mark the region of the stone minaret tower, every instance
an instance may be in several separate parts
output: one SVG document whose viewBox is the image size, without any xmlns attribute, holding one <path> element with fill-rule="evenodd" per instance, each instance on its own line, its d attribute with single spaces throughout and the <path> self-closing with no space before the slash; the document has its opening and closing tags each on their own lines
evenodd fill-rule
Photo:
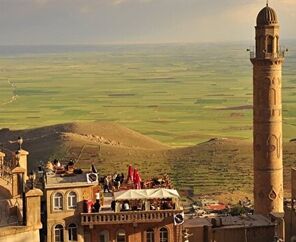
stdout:
<svg viewBox="0 0 296 242">
<path fill-rule="evenodd" d="M 273 212 L 279 213 L 283 212 L 283 173 L 282 150 L 282 106 L 281 95 L 282 73 L 282 65 L 284 58 L 284 53 L 279 50 L 279 25 L 277 16 L 275 11 L 267 5 L 259 13 L 257 18 L 256 35 L 256 48 L 255 52 L 251 52 L 251 61 L 253 65 L 253 126 L 254 172 L 254 201 L 255 213 L 267 215 Z"/>
</svg>

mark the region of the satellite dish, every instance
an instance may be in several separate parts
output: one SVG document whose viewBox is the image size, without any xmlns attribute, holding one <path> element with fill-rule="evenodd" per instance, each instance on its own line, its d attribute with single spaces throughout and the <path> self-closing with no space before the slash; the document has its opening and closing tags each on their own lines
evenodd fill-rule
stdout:
<svg viewBox="0 0 296 242">
<path fill-rule="evenodd" d="M 86 175 L 87 179 L 87 183 L 91 184 L 94 183 L 98 182 L 98 174 L 94 173 L 89 173 L 87 174 Z"/>
<path fill-rule="evenodd" d="M 184 211 L 183 213 L 179 213 L 174 215 L 174 225 L 180 225 L 184 223 Z"/>
</svg>

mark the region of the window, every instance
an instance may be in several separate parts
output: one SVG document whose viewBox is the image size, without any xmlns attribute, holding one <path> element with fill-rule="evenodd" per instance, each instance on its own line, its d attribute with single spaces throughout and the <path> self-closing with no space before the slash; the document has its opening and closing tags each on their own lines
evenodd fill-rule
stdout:
<svg viewBox="0 0 296 242">
<path fill-rule="evenodd" d="M 168 238 L 168 232 L 167 228 L 161 228 L 160 231 L 160 242 L 168 242 L 169 241 Z"/>
<path fill-rule="evenodd" d="M 279 53 L 279 38 L 277 35 L 276 40 L 276 52 Z"/>
<path fill-rule="evenodd" d="M 77 206 L 77 197 L 76 193 L 72 191 L 72 193 L 71 191 L 68 195 L 68 208 L 71 209 L 75 209 Z"/>
<path fill-rule="evenodd" d="M 146 232 L 146 242 L 154 242 L 155 241 L 154 238 L 154 230 L 152 229 L 148 229 Z"/>
<path fill-rule="evenodd" d="M 53 204 L 53 209 L 56 210 L 62 210 L 63 208 L 63 195 L 60 193 L 56 193 L 54 196 L 53 201 L 54 199 Z"/>
<path fill-rule="evenodd" d="M 63 232 L 64 230 L 62 225 L 60 224 L 59 224 L 55 226 L 54 230 L 54 234 L 55 242 L 64 242 L 64 237 Z"/>
<path fill-rule="evenodd" d="M 260 36 L 257 38 L 256 49 L 256 55 L 260 55 L 262 52 L 262 47 L 264 42 L 264 38 L 263 40 L 262 36 Z"/>
<path fill-rule="evenodd" d="M 77 241 L 77 228 L 76 224 L 70 224 L 68 227 L 68 240 L 72 242 Z"/>
<path fill-rule="evenodd" d="M 267 41 L 267 52 L 269 53 L 273 53 L 273 37 L 272 36 L 268 36 Z"/>
<path fill-rule="evenodd" d="M 124 230 L 121 230 L 117 232 L 116 241 L 117 242 L 126 242 L 126 234 Z"/>
<path fill-rule="evenodd" d="M 97 242 L 109 242 L 109 232 L 107 230 L 103 230 L 105 231 L 100 232 L 99 237 L 99 241 Z"/>
</svg>

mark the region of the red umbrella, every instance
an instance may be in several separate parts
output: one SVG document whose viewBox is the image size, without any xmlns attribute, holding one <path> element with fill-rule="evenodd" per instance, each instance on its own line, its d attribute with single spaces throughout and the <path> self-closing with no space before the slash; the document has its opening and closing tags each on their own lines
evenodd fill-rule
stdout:
<svg viewBox="0 0 296 242">
<path fill-rule="evenodd" d="M 134 180 L 135 188 L 137 189 L 141 189 L 141 182 L 142 180 L 140 175 L 137 169 L 135 167 L 134 172 Z"/>
<path fill-rule="evenodd" d="M 130 164 L 128 168 L 128 174 L 127 181 L 131 180 L 132 182 L 134 179 L 134 171 L 132 165 Z"/>
</svg>

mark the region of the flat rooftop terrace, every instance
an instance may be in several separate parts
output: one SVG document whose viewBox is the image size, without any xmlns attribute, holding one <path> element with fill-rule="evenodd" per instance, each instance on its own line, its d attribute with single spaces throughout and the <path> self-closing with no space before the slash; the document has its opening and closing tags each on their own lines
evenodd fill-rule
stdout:
<svg viewBox="0 0 296 242">
<path fill-rule="evenodd" d="M 185 221 L 184 226 L 186 228 L 200 227 L 207 226 L 213 226 L 212 220 L 214 219 L 222 221 L 220 225 L 215 227 L 217 228 L 221 227 L 222 228 L 229 227 L 227 228 L 244 227 L 257 227 L 274 226 L 274 223 L 273 223 L 267 218 L 262 215 L 242 215 L 240 216 L 235 216 L 217 217 L 213 217 L 201 218 L 197 217 L 195 218 L 191 218 L 187 217 Z"/>
<path fill-rule="evenodd" d="M 90 183 L 88 182 L 87 177 L 87 173 L 78 174 L 74 174 L 68 175 L 63 174 L 47 173 L 46 175 L 45 188 L 47 189 L 54 188 L 73 187 L 79 187 L 86 186 L 97 185 L 98 183 L 98 181 L 97 181 Z"/>
</svg>

